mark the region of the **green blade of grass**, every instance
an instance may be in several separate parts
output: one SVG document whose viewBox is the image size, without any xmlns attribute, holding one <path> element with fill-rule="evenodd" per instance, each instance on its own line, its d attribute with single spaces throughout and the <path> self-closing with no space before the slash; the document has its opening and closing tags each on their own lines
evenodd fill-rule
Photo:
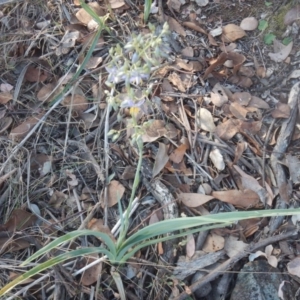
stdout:
<svg viewBox="0 0 300 300">
<path fill-rule="evenodd" d="M 216 214 L 197 217 L 179 218 L 167 220 L 162 221 L 148 226 L 142 229 L 135 233 L 124 242 L 120 247 L 126 247 L 130 245 L 139 243 L 143 239 L 150 239 L 158 235 L 163 235 L 170 232 L 177 230 L 189 229 L 194 227 L 226 222 L 231 223 L 243 219 L 247 219 L 263 217 L 280 216 L 284 216 L 300 214 L 300 208 L 294 209 L 266 210 L 256 211 L 234 212 L 222 213 Z"/>
<path fill-rule="evenodd" d="M 19 276 L 11 282 L 3 287 L 0 291 L 0 296 L 2 296 L 13 289 L 16 286 L 35 275 L 40 273 L 45 270 L 69 259 L 90 254 L 101 253 L 111 257 L 111 253 L 107 250 L 103 248 L 97 247 L 90 247 L 92 248 L 87 248 L 75 250 L 67 253 L 62 254 L 43 263 L 36 266 L 23 274 Z"/>
<path fill-rule="evenodd" d="M 167 241 L 181 237 L 187 236 L 187 235 L 200 232 L 200 231 L 204 231 L 222 227 L 227 226 L 233 224 L 231 223 L 223 222 L 225 223 L 208 226 L 205 226 L 200 228 L 192 229 L 179 233 L 167 236 L 156 238 L 158 239 L 153 239 L 141 242 L 141 243 L 127 245 L 126 247 L 122 248 L 122 250 L 118 253 L 117 257 L 117 261 L 120 263 L 125 263 L 129 258 L 133 257 L 136 252 L 141 249 L 148 246 Z"/>
<path fill-rule="evenodd" d="M 152 2 L 152 0 L 145 0 L 144 9 L 144 22 L 146 23 L 148 20 L 150 14 Z"/>
<path fill-rule="evenodd" d="M 116 257 L 116 249 L 115 244 L 113 241 L 107 234 L 95 231 L 89 230 L 79 230 L 69 233 L 68 233 L 56 239 L 35 253 L 21 264 L 21 266 L 25 266 L 25 265 L 41 256 L 51 250 L 66 242 L 74 239 L 81 236 L 86 236 L 90 235 L 94 236 L 103 240 L 106 245 L 109 249 L 110 255 Z"/>
</svg>

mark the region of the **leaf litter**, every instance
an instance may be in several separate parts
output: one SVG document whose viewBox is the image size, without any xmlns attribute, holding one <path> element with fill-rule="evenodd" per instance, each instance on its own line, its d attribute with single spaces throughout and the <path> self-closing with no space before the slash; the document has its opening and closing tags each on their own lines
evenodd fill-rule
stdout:
<svg viewBox="0 0 300 300">
<path fill-rule="evenodd" d="M 181 217 L 214 214 L 229 211 L 299 206 L 299 159 L 297 127 L 298 107 L 291 104 L 293 93 L 299 93 L 295 84 L 299 77 L 299 66 L 297 62 L 299 41 L 299 6 L 285 8 L 281 25 L 285 31 L 281 35 L 271 27 L 272 19 L 263 21 L 261 15 L 265 13 L 272 17 L 281 7 L 268 7 L 264 1 L 255 1 L 228 3 L 224 1 L 175 1 L 155 2 L 151 10 L 151 21 L 159 29 L 162 18 L 168 23 L 171 33 L 164 41 L 170 49 L 148 79 L 135 86 L 137 93 L 152 87 L 139 112 L 138 122 L 143 130 L 143 160 L 148 159 L 152 162 L 151 173 L 152 187 L 163 186 L 164 194 L 173 198 Z M 1 38 L 0 49 L 2 74 L 0 78 L 1 132 L 1 185 L 2 223 L 0 232 L 1 252 L 10 263 L 0 272 L 6 282 L 18 272 L 16 261 L 21 261 L 28 256 L 27 248 L 34 251 L 46 244 L 48 235 L 53 239 L 64 233 L 86 228 L 109 234 L 115 240 L 116 235 L 113 229 L 128 204 L 138 158 L 130 126 L 130 104 L 110 113 L 107 122 L 106 65 L 109 59 L 109 47 L 128 42 L 133 31 L 147 33 L 148 25 L 144 23 L 143 5 L 117 0 L 109 0 L 110 8 L 101 1 L 91 1 L 87 4 L 97 16 L 108 16 L 108 25 L 115 33 L 103 33 L 87 63 L 84 59 L 98 25 L 94 18 L 80 5 L 80 1 L 65 1 L 33 6 L 21 3 L 15 6 L 8 4 L 2 5 L 0 22 Z M 158 286 L 167 295 L 177 299 L 186 299 L 188 292 L 198 296 L 204 285 L 218 284 L 217 276 L 223 281 L 228 280 L 226 294 L 236 283 L 234 278 L 226 279 L 226 273 L 242 269 L 244 256 L 254 260 L 266 259 L 272 266 L 299 278 L 296 242 L 277 233 L 295 229 L 298 218 L 281 220 L 275 217 L 270 219 L 255 219 L 240 221 L 230 227 L 187 236 L 171 244 L 160 243 L 155 247 L 140 250 L 122 270 L 123 285 L 130 298 L 154 299 L 161 296 L 157 294 Z M 112 299 L 119 296 L 107 266 L 99 260 L 99 254 L 83 257 L 70 268 L 61 266 L 50 274 L 56 287 L 60 287 L 67 299 L 80 299 L 80 294 L 70 289 L 68 284 L 81 289 L 85 300 L 100 286 L 97 298 Z M 130 220 L 131 232 L 170 217 L 144 184 L 140 184 L 137 193 L 139 203 Z M 155 257 L 167 255 L 168 246 L 176 250 L 167 267 L 174 281 L 164 283 L 152 266 L 162 262 Z M 45 289 L 45 280 L 25 292 L 26 296 L 47 294 L 48 298 L 55 297 L 57 289 Z M 100 246 L 103 241 L 95 239 L 74 240 L 68 247 Z M 139 287 L 140 270 L 137 266 L 140 262 L 151 276 Z M 105 137 L 104 125 L 106 121 L 114 133 L 108 145 L 104 143 Z M 214 278 L 214 271 L 231 259 L 236 259 L 234 268 L 228 266 Z M 273 37 L 273 46 L 266 44 L 259 24 L 265 24 L 262 31 Z M 241 254 L 252 245 L 261 245 L 265 240 L 270 242 L 258 249 Z M 212 299 L 212 290 L 201 291 L 202 299 Z M 121 81 L 118 87 L 119 99 L 124 100 L 124 86 Z M 86 63 L 77 80 L 73 81 L 74 73 Z M 300 284 L 290 279 L 292 289 L 298 290 Z M 83 269 L 80 276 L 65 275 Z M 68 282 L 60 286 L 56 278 Z M 13 291 L 23 293 L 22 286 Z M 51 110 L 56 100 L 61 102 Z M 284 43 L 283 36 L 292 40 Z M 199 275 L 200 268 L 208 271 Z M 66 251 L 66 244 L 59 250 Z M 178 289 L 178 281 L 184 290 Z"/>
</svg>

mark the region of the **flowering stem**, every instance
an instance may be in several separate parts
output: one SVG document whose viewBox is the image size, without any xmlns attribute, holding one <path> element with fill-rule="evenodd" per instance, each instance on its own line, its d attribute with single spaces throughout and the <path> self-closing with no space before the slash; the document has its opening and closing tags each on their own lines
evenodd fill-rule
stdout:
<svg viewBox="0 0 300 300">
<path fill-rule="evenodd" d="M 109 183 L 108 181 L 109 175 L 108 173 L 109 169 L 109 145 L 108 141 L 109 123 L 109 118 L 112 106 L 110 102 L 111 101 L 107 101 L 106 115 L 105 122 L 104 142 L 105 160 L 106 181 L 106 185 L 105 190 L 106 191 L 104 195 L 104 225 L 107 226 L 108 220 L 107 208 L 108 204 L 107 193 L 107 187 Z M 111 89 L 111 94 L 110 96 L 112 97 L 114 93 L 114 88 Z"/>
<path fill-rule="evenodd" d="M 142 164 L 143 150 L 143 143 L 140 137 L 137 141 L 139 158 L 137 167 L 134 180 L 130 199 L 126 213 L 124 220 L 124 224 L 122 224 L 120 235 L 118 241 L 118 246 L 121 245 L 126 238 L 126 235 L 128 231 L 129 227 L 129 218 L 132 206 L 133 201 L 135 197 L 136 191 L 138 187 L 140 180 L 140 172 Z"/>
</svg>

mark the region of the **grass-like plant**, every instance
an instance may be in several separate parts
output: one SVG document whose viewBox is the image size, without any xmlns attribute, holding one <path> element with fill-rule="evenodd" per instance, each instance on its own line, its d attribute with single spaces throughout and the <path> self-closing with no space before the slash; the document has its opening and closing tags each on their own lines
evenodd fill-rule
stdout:
<svg viewBox="0 0 300 300">
<path fill-rule="evenodd" d="M 152 1 L 153 0 L 145 0 L 144 7 L 144 20 L 145 24 L 147 22 L 151 11 Z"/>
<path fill-rule="evenodd" d="M 266 210 L 258 211 L 236 212 L 222 213 L 214 215 L 210 215 L 197 217 L 188 217 L 165 220 L 148 226 L 138 231 L 129 237 L 124 239 L 120 236 L 116 244 L 108 235 L 104 233 L 88 230 L 74 231 L 56 239 L 28 258 L 21 266 L 25 266 L 30 262 L 39 258 L 50 251 L 57 248 L 64 243 L 72 240 L 81 236 L 94 236 L 102 239 L 106 247 L 93 247 L 78 249 L 64 253 L 38 265 L 15 279 L 0 290 L 0 297 L 13 289 L 14 287 L 35 275 L 41 272 L 67 260 L 80 256 L 84 256 L 95 253 L 100 253 L 106 256 L 108 261 L 112 264 L 123 264 L 139 250 L 148 246 L 169 240 L 175 238 L 183 237 L 189 234 L 220 227 L 228 226 L 239 220 L 264 217 L 279 216 L 284 216 L 300 214 L 300 209 L 285 210 Z M 162 236 L 175 230 L 180 232 L 171 236 Z"/>
<path fill-rule="evenodd" d="M 150 26 L 152 33 L 147 36 L 132 36 L 131 40 L 125 45 L 124 49 L 119 46 L 112 48 L 110 52 L 111 60 L 107 67 L 108 76 L 107 85 L 112 89 L 107 93 L 108 109 L 107 117 L 112 108 L 129 107 L 132 115 L 131 123 L 135 131 L 130 142 L 138 149 L 139 156 L 137 168 L 130 200 L 125 217 L 121 212 L 121 231 L 115 243 L 107 233 L 88 230 L 80 230 L 69 233 L 56 239 L 38 251 L 21 264 L 25 267 L 29 263 L 40 258 L 65 243 L 82 236 L 95 236 L 103 241 L 103 247 L 89 247 L 66 252 L 41 263 L 32 268 L 9 283 L 0 290 L 0 297 L 10 291 L 15 287 L 33 276 L 67 260 L 80 256 L 84 256 L 95 253 L 101 253 L 110 264 L 117 265 L 126 263 L 137 251 L 150 245 L 202 231 L 220 227 L 229 226 L 238 220 L 262 217 L 295 215 L 300 213 L 300 209 L 288 210 L 269 210 L 225 213 L 196 217 L 188 217 L 166 220 L 147 226 L 128 236 L 129 222 L 129 216 L 135 194 L 139 185 L 143 148 L 141 137 L 143 127 L 138 125 L 136 118 L 136 113 L 147 98 L 150 90 L 146 87 L 145 93 L 142 86 L 143 81 L 147 81 L 150 76 L 151 68 L 159 64 L 162 53 L 162 35 L 168 30 L 165 25 L 161 34 L 155 37 L 154 28 Z M 90 56 L 102 30 L 107 28 L 99 17 L 81 0 L 82 7 L 99 23 L 99 29 L 95 35 L 95 39 L 88 52 Z M 116 283 L 121 295 L 125 295 L 119 273 L 114 269 L 112 275 Z M 125 81 L 125 97 L 123 92 L 122 97 L 117 91 L 116 85 Z M 175 235 L 165 235 L 175 231 Z M 79 69 L 75 76 L 80 74 Z M 108 127 L 105 132 L 108 133 Z"/>
</svg>

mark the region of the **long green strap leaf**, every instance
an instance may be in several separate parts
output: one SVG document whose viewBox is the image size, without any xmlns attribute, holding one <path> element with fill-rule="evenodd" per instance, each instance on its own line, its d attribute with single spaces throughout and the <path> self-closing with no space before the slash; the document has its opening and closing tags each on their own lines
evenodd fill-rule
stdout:
<svg viewBox="0 0 300 300">
<path fill-rule="evenodd" d="M 60 237 L 51 242 L 35 253 L 22 263 L 21 266 L 25 266 L 25 265 L 43 255 L 51 250 L 55 249 L 56 248 L 60 245 L 64 243 L 74 239 L 81 236 L 86 236 L 90 235 L 94 236 L 103 240 L 112 256 L 116 257 L 116 249 L 115 244 L 111 238 L 105 233 L 100 232 L 91 230 L 79 230 L 77 231 L 71 232 Z"/>
<path fill-rule="evenodd" d="M 2 296 L 13 289 L 16 286 L 35 275 L 41 273 L 41 272 L 67 260 L 73 258 L 80 256 L 84 256 L 90 254 L 98 253 L 102 253 L 112 258 L 112 256 L 110 252 L 103 248 L 97 247 L 93 247 L 89 248 L 79 249 L 62 254 L 43 263 L 38 265 L 25 273 L 19 276 L 0 290 L 0 296 Z"/>
<path fill-rule="evenodd" d="M 197 217 L 178 218 L 174 219 L 166 220 L 150 225 L 141 229 L 128 238 L 120 247 L 126 247 L 133 244 L 140 242 L 142 236 L 145 240 L 150 239 L 158 235 L 163 235 L 173 231 L 178 230 L 188 229 L 199 226 L 209 225 L 217 223 L 229 222 L 230 223 L 235 222 L 239 220 L 263 217 L 280 216 L 284 216 L 300 214 L 300 208 L 296 209 L 291 209 L 269 210 L 254 211 L 234 212 L 222 213 L 216 214 Z"/>
<path fill-rule="evenodd" d="M 142 240 L 142 236 L 141 238 L 141 242 L 137 242 L 136 244 L 131 244 L 121 249 L 117 256 L 117 260 L 116 261 L 120 263 L 125 263 L 129 258 L 133 257 L 136 252 L 141 249 L 150 245 L 153 245 L 158 243 L 167 241 L 181 237 L 184 237 L 190 234 L 197 233 L 201 231 L 204 231 L 222 227 L 227 226 L 233 224 L 228 222 L 229 223 L 223 222 L 225 223 L 208 226 L 205 226 L 200 228 L 192 229 L 179 233 L 162 237 L 160 237 L 156 239 L 146 240 Z"/>
</svg>

